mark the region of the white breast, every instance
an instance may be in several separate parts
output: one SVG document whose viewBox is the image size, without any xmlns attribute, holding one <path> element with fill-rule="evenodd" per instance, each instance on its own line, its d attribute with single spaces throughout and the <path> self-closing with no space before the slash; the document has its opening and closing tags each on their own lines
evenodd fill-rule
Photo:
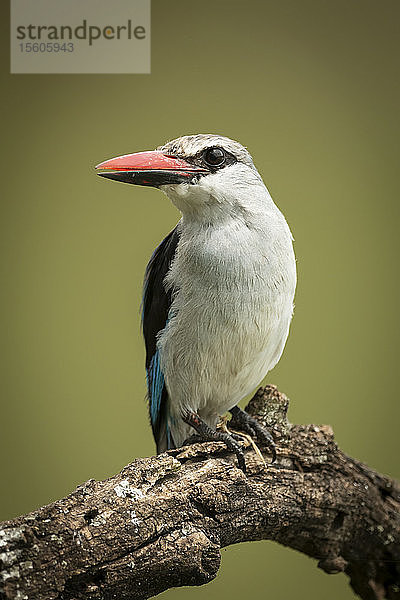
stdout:
<svg viewBox="0 0 400 600">
<path fill-rule="evenodd" d="M 182 411 L 194 410 L 213 427 L 218 415 L 225 413 L 256 387 L 262 378 L 279 360 L 287 338 L 293 307 L 293 299 L 296 281 L 295 262 L 290 231 L 281 213 L 275 207 L 255 229 L 241 220 L 228 220 L 209 226 L 182 222 L 180 242 L 166 282 L 175 292 L 169 323 L 159 338 L 161 364 L 170 398 L 170 426 L 176 443 L 181 444 L 190 432 L 180 419 Z"/>
</svg>

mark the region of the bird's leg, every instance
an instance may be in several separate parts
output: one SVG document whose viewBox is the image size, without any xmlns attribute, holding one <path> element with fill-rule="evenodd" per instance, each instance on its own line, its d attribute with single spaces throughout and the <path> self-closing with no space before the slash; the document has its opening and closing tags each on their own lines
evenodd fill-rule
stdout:
<svg viewBox="0 0 400 600">
<path fill-rule="evenodd" d="M 276 455 L 275 444 L 271 433 L 254 418 L 239 407 L 235 406 L 229 411 L 232 415 L 231 425 L 236 424 L 252 437 L 256 437 L 263 444 L 271 450 L 273 463 L 276 459 Z"/>
<path fill-rule="evenodd" d="M 194 412 L 188 412 L 182 417 L 185 423 L 193 427 L 203 441 L 223 441 L 230 451 L 235 453 L 238 461 L 239 468 L 245 473 L 246 469 L 244 454 L 240 447 L 230 434 L 224 431 L 218 431 L 211 428 Z"/>
</svg>

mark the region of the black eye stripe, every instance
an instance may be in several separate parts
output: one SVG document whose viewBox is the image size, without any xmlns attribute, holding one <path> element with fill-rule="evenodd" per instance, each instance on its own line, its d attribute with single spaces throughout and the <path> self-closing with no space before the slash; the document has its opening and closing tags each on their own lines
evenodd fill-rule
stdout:
<svg viewBox="0 0 400 600">
<path fill-rule="evenodd" d="M 237 162 L 237 158 L 232 154 L 223 148 L 215 146 L 209 147 L 202 150 L 196 154 L 191 156 L 186 156 L 180 152 L 172 152 L 168 154 L 175 157 L 180 158 L 191 164 L 201 167 L 206 168 L 209 172 L 214 173 L 221 169 L 225 167 L 233 164 Z M 205 154 L 211 150 L 218 150 L 223 152 L 224 158 L 220 164 L 212 164 L 205 159 Z M 200 178 L 207 174 L 202 174 L 197 177 Z"/>
</svg>

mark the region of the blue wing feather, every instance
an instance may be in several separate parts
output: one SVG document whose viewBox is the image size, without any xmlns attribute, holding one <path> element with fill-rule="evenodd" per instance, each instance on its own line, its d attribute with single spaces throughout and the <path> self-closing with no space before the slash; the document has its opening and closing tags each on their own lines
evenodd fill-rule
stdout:
<svg viewBox="0 0 400 600">
<path fill-rule="evenodd" d="M 149 402 L 150 416 L 152 424 L 156 423 L 158 416 L 160 412 L 162 396 L 164 385 L 164 376 L 161 370 L 159 352 L 157 349 L 151 360 L 149 369 L 147 369 L 147 376 L 149 395 Z"/>
<path fill-rule="evenodd" d="M 146 270 L 144 283 L 142 307 L 142 321 L 146 350 L 146 369 L 150 417 L 153 433 L 157 446 L 158 453 L 174 446 L 172 438 L 168 429 L 167 409 L 168 401 L 168 395 L 165 384 L 164 376 L 161 369 L 159 351 L 157 347 L 157 336 L 166 326 L 172 301 L 170 292 L 165 289 L 164 280 L 173 259 L 179 239 L 179 232 L 177 226 L 161 243 L 153 253 Z"/>
</svg>

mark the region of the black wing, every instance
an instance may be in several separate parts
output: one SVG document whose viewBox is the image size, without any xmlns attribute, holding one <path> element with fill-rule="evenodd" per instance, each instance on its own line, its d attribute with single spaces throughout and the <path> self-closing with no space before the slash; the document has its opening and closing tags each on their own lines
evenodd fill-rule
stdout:
<svg viewBox="0 0 400 600">
<path fill-rule="evenodd" d="M 159 352 L 157 348 L 157 334 L 165 328 L 172 301 L 171 296 L 171 291 L 166 291 L 164 284 L 164 279 L 169 269 L 174 256 L 179 239 L 178 225 L 168 235 L 155 250 L 147 266 L 145 274 L 142 305 L 143 309 L 142 314 L 143 331 L 146 350 L 146 368 L 149 404 L 150 417 L 153 433 L 157 446 L 157 452 L 161 452 L 174 446 L 167 424 L 167 417 L 166 413 L 168 394 L 166 388 L 163 374 L 161 370 Z"/>
</svg>

